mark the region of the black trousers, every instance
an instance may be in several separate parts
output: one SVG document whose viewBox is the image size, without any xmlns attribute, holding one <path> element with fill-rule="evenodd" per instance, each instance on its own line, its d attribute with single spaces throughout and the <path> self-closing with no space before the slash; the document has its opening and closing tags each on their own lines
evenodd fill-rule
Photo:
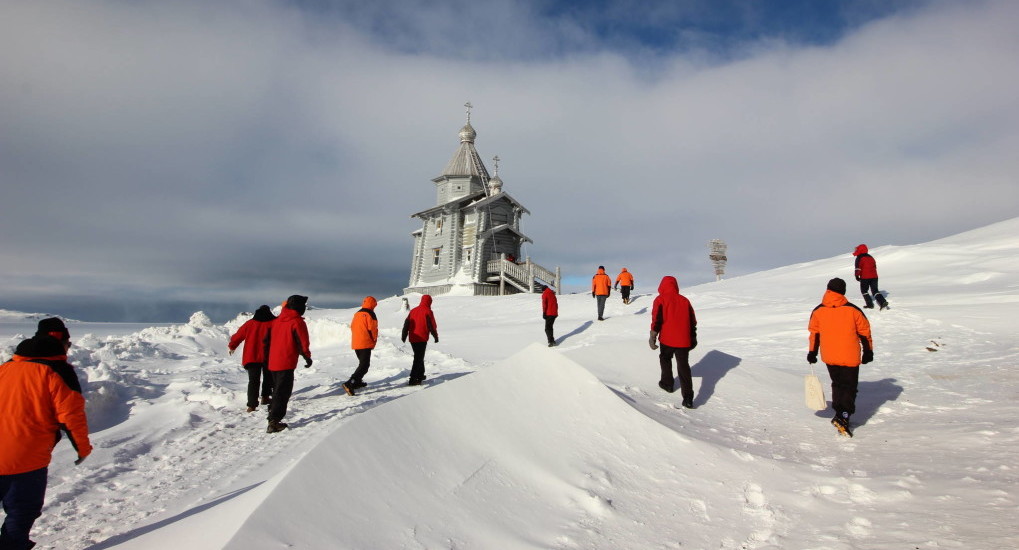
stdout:
<svg viewBox="0 0 1019 550">
<path fill-rule="evenodd" d="M 877 302 L 879 306 L 883 307 L 887 302 L 878 289 L 878 278 L 874 278 L 872 279 L 860 279 L 860 284 L 861 292 L 868 306 L 871 306 L 872 294 L 873 296 L 873 300 Z"/>
<path fill-rule="evenodd" d="M 294 379 L 294 369 L 289 370 L 271 371 L 272 375 L 274 389 L 274 393 L 272 401 L 270 405 L 268 417 L 269 421 L 281 421 L 286 414 L 289 400 L 293 391 Z"/>
<path fill-rule="evenodd" d="M 0 475 L 0 502 L 7 515 L 0 529 L 0 548 L 30 548 L 29 533 L 36 519 L 41 516 L 47 484 L 48 467 L 19 474 Z"/>
<path fill-rule="evenodd" d="M 545 323 L 544 330 L 549 344 L 553 344 L 555 341 L 553 330 L 553 326 L 557 316 L 544 316 Z"/>
<path fill-rule="evenodd" d="M 629 298 L 632 287 L 627 285 L 620 285 L 621 298 L 626 302 Z"/>
<path fill-rule="evenodd" d="M 247 363 L 244 367 L 248 375 L 247 398 L 247 406 L 253 408 L 257 407 L 259 403 L 259 396 L 264 397 L 268 397 L 272 395 L 273 386 L 272 377 L 266 363 Z"/>
<path fill-rule="evenodd" d="M 348 380 L 350 382 L 362 383 L 364 375 L 368 372 L 370 365 L 372 349 L 368 348 L 369 349 L 358 349 L 354 350 L 359 362 L 355 371 Z"/>
<path fill-rule="evenodd" d="M 834 365 L 826 365 L 831 378 L 832 404 L 834 410 L 840 417 L 843 412 L 851 415 L 855 413 L 855 403 L 858 387 L 859 368 Z"/>
<path fill-rule="evenodd" d="M 684 401 L 694 399 L 694 394 L 692 383 L 692 377 L 691 368 L 689 364 L 689 356 L 690 348 L 678 348 L 660 344 L 660 355 L 661 377 L 660 382 L 669 387 L 673 387 L 675 382 L 673 375 L 672 364 L 672 357 L 676 358 L 676 369 L 681 388 L 681 394 Z"/>
<path fill-rule="evenodd" d="M 425 369 L 424 358 L 428 341 L 416 343 L 411 342 L 414 357 L 411 369 L 410 376 L 410 381 L 422 381 L 425 377 Z"/>
</svg>

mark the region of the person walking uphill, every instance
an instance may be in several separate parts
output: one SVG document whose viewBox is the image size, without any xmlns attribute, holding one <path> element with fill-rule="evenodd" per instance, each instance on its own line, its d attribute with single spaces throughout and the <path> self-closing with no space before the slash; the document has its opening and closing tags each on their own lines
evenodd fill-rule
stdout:
<svg viewBox="0 0 1019 550">
<path fill-rule="evenodd" d="M 91 452 L 84 400 L 76 373 L 67 361 L 67 352 L 71 345 L 70 336 L 63 322 L 56 317 L 40 320 L 36 335 L 19 343 L 12 359 L 0 366 L 0 502 L 6 515 L 0 530 L 0 549 L 29 549 L 36 545 L 29 539 L 31 527 L 42 512 L 52 451 L 63 433 L 67 435 L 78 457 L 74 464 L 80 464 Z"/>
<path fill-rule="evenodd" d="M 229 353 L 232 355 L 242 342 L 245 343 L 242 359 L 242 364 L 248 375 L 247 400 L 247 412 L 252 412 L 256 410 L 259 404 L 259 396 L 261 396 L 261 404 L 269 405 L 272 393 L 272 378 L 268 369 L 268 352 L 266 344 L 266 338 L 276 317 L 272 313 L 268 305 L 262 305 L 256 311 L 252 319 L 247 321 L 232 335 L 228 344 Z M 261 392 L 258 391 L 261 381 Z"/>
<path fill-rule="evenodd" d="M 888 304 L 884 296 L 878 289 L 878 275 L 876 267 L 876 261 L 869 253 L 868 247 L 864 244 L 859 244 L 853 253 L 855 257 L 855 279 L 860 282 L 861 292 L 865 301 L 865 308 L 873 309 L 874 301 L 878 303 L 880 310 L 888 309 Z"/>
<path fill-rule="evenodd" d="M 823 361 L 827 366 L 831 378 L 832 400 L 835 415 L 831 422 L 841 434 L 852 437 L 849 420 L 855 409 L 860 364 L 867 364 L 873 360 L 873 345 L 870 325 L 864 313 L 845 298 L 846 282 L 840 278 L 834 278 L 829 281 L 821 303 L 812 310 L 808 326 L 809 342 L 807 361 L 811 364 L 816 363 L 819 349 Z"/>
<path fill-rule="evenodd" d="M 371 354 L 376 345 L 378 338 L 378 322 L 374 309 L 377 305 L 377 301 L 373 296 L 368 296 L 363 300 L 362 308 L 355 313 L 350 324 L 351 336 L 351 347 L 358 359 L 358 366 L 355 371 L 342 386 L 348 395 L 354 396 L 357 390 L 368 385 L 362 381 L 370 366 Z"/>
<path fill-rule="evenodd" d="M 620 289 L 622 298 L 624 304 L 629 304 L 630 301 L 629 296 L 634 287 L 634 279 L 631 273 L 624 267 L 615 280 L 615 287 Z"/>
<path fill-rule="evenodd" d="M 672 357 L 676 358 L 676 370 L 680 383 L 683 407 L 692 409 L 694 396 L 691 370 L 689 362 L 689 352 L 697 346 L 696 319 L 694 310 L 688 299 L 679 293 L 679 287 L 676 278 L 672 276 L 665 276 L 660 283 L 657 296 L 652 304 L 652 318 L 649 344 L 652 350 L 659 349 L 656 340 L 662 345 L 659 356 L 661 370 L 660 387 L 670 393 L 674 392 L 674 380 L 672 368 Z"/>
<path fill-rule="evenodd" d="M 541 299 L 542 307 L 542 315 L 545 322 L 545 333 L 547 338 L 548 346 L 552 348 L 555 344 L 553 329 L 554 323 L 558 315 L 558 303 L 555 293 L 550 287 L 546 286 L 542 293 Z"/>
<path fill-rule="evenodd" d="M 439 341 L 434 315 L 431 309 L 432 299 L 430 295 L 424 294 L 418 306 L 410 310 L 403 326 L 401 340 L 405 343 L 409 338 L 414 355 L 410 374 L 409 385 L 420 385 L 426 377 L 425 372 L 424 358 L 429 334 L 433 336 L 435 344 Z"/>
<path fill-rule="evenodd" d="M 307 296 L 293 295 L 288 298 L 280 314 L 272 324 L 267 341 L 269 351 L 268 360 L 268 369 L 272 373 L 274 393 L 269 409 L 267 433 L 275 433 L 285 429 L 289 426 L 281 421 L 286 413 L 289 400 L 293 391 L 294 377 L 298 356 L 305 359 L 305 368 L 311 367 L 313 363 L 310 350 L 308 329 L 302 316 L 306 310 Z"/>
<path fill-rule="evenodd" d="M 611 278 L 606 274 L 604 266 L 599 266 L 597 273 L 592 277 L 592 297 L 596 298 L 597 302 L 598 321 L 604 321 L 604 309 L 606 301 L 611 292 L 612 284 Z"/>
</svg>

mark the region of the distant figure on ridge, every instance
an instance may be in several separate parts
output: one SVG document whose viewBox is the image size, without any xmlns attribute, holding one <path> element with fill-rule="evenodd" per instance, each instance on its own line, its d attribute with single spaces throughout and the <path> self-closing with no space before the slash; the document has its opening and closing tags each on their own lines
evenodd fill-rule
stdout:
<svg viewBox="0 0 1019 550">
<path fill-rule="evenodd" d="M 306 311 L 308 296 L 293 295 L 286 300 L 280 314 L 273 323 L 267 339 L 269 352 L 268 359 L 268 368 L 273 378 L 274 395 L 269 408 L 267 434 L 282 431 L 289 426 L 281 421 L 287 412 L 287 407 L 293 390 L 295 370 L 299 356 L 305 359 L 305 368 L 311 367 L 313 363 L 310 350 L 309 336 L 307 326 L 302 316 Z"/>
<path fill-rule="evenodd" d="M 11 360 L 0 366 L 0 485 L 0 501 L 6 517 L 0 529 L 0 549 L 29 549 L 36 545 L 29 537 L 31 528 L 42 512 L 53 450 L 64 432 L 77 453 L 75 464 L 80 464 L 91 452 L 85 406 L 80 384 L 74 369 L 67 361 L 67 353 L 71 345 L 69 333 L 61 319 L 53 317 L 41 320 L 36 334 L 18 345 Z"/>
<path fill-rule="evenodd" d="M 865 308 L 873 308 L 875 300 L 877 302 L 881 310 L 888 309 L 888 304 L 884 296 L 878 289 L 878 275 L 876 267 L 876 261 L 869 253 L 867 245 L 860 243 L 852 254 L 856 257 L 855 262 L 855 279 L 860 282 L 861 292 L 865 301 Z"/>
<path fill-rule="evenodd" d="M 362 308 L 355 313 L 350 324 L 351 336 L 351 346 L 358 360 L 358 366 L 352 375 L 342 386 L 348 395 L 354 396 L 357 390 L 367 385 L 362 379 L 370 368 L 371 354 L 376 345 L 378 338 L 378 322 L 374 310 L 377 305 L 377 301 L 373 296 L 368 296 L 363 300 Z"/>
<path fill-rule="evenodd" d="M 431 309 L 432 297 L 426 293 L 422 297 L 419 305 L 410 311 L 403 326 L 401 340 L 405 343 L 409 338 L 413 352 L 413 361 L 410 373 L 409 385 L 420 385 L 426 379 L 424 359 L 429 333 L 433 336 L 436 344 L 439 340 L 434 314 Z"/>
<path fill-rule="evenodd" d="M 545 333 L 547 338 L 548 346 L 552 348 L 555 344 L 553 329 L 554 323 L 558 315 L 558 305 L 555 293 L 549 286 L 546 286 L 542 293 L 541 299 L 542 309 L 542 315 L 545 322 Z"/>
<path fill-rule="evenodd" d="M 606 301 L 612 289 L 612 279 L 606 274 L 604 266 L 599 266 L 597 273 L 592 277 L 592 297 L 596 298 L 597 302 L 598 321 L 604 321 L 604 309 Z"/>
<path fill-rule="evenodd" d="M 676 357 L 676 370 L 680 383 L 683 407 L 692 409 L 694 395 L 691 368 L 689 362 L 689 352 L 697 346 L 696 319 L 694 310 L 688 299 L 679 293 L 679 284 L 674 276 L 664 276 L 658 288 L 659 294 L 652 304 L 652 318 L 649 345 L 652 350 L 659 349 L 656 341 L 661 344 L 660 359 L 661 376 L 659 384 L 660 388 L 670 393 L 675 392 L 671 358 Z"/>
<path fill-rule="evenodd" d="M 247 321 L 232 335 L 228 344 L 229 354 L 232 355 L 241 343 L 245 343 L 242 359 L 243 368 L 247 371 L 248 376 L 247 397 L 247 412 L 252 412 L 256 410 L 259 404 L 259 396 L 261 396 L 261 404 L 268 405 L 271 399 L 273 386 L 272 377 L 268 369 L 268 351 L 266 343 L 266 338 L 271 328 L 272 322 L 276 319 L 268 305 L 262 305 L 255 312 L 253 318 Z M 261 382 L 261 392 L 258 391 Z"/>
<path fill-rule="evenodd" d="M 624 266 L 615 281 L 615 288 L 620 289 L 622 298 L 624 304 L 629 304 L 629 296 L 634 287 L 634 279 L 631 273 Z"/>
<path fill-rule="evenodd" d="M 829 281 L 821 303 L 812 310 L 808 326 L 809 342 L 807 361 L 811 364 L 816 363 L 819 348 L 822 360 L 827 366 L 831 379 L 832 405 L 836 413 L 831 422 L 841 434 L 852 437 L 849 419 L 855 412 L 855 401 L 858 389 L 859 365 L 870 363 L 873 359 L 873 345 L 870 325 L 864 313 L 845 298 L 846 282 L 840 278 L 834 278 Z"/>
</svg>

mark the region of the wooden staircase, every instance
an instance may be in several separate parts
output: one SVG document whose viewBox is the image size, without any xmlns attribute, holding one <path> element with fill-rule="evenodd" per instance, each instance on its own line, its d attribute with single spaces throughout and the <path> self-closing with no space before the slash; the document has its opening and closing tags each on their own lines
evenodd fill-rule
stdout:
<svg viewBox="0 0 1019 550">
<path fill-rule="evenodd" d="M 505 254 L 501 254 L 499 259 L 487 261 L 486 268 L 488 275 L 487 281 L 493 283 L 499 282 L 500 288 L 499 295 L 505 295 L 507 284 L 521 292 L 530 293 L 540 292 L 545 286 L 549 286 L 558 294 L 561 290 L 561 277 L 560 270 L 557 266 L 554 272 L 542 266 L 532 262 L 529 257 L 521 264 L 514 263 L 506 259 Z"/>
</svg>

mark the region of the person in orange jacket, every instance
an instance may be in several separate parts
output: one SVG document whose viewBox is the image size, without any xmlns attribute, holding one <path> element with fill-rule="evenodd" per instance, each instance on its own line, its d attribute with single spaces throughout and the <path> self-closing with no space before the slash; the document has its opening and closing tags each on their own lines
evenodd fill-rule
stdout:
<svg viewBox="0 0 1019 550">
<path fill-rule="evenodd" d="M 285 415 L 294 384 L 294 374 L 299 356 L 305 359 L 305 368 L 311 367 L 313 363 L 311 355 L 308 329 L 303 317 L 306 310 L 308 297 L 294 294 L 288 298 L 280 314 L 273 323 L 267 338 L 268 352 L 268 368 L 273 377 L 274 395 L 269 408 L 267 433 L 275 433 L 285 429 L 289 426 L 281 421 Z"/>
<path fill-rule="evenodd" d="M 615 284 L 614 287 L 621 290 L 622 299 L 624 304 L 629 304 L 629 296 L 634 287 L 634 279 L 631 273 L 624 266 L 615 280 Z"/>
<path fill-rule="evenodd" d="M 850 416 L 855 413 L 855 402 L 858 390 L 859 366 L 873 361 L 873 344 L 870 325 L 865 314 L 845 297 L 846 283 L 842 278 L 834 278 L 829 281 L 821 303 L 812 311 L 808 325 L 809 341 L 807 360 L 810 364 L 816 363 L 819 349 L 831 377 L 832 405 L 836 413 L 831 422 L 841 434 L 851 437 Z"/>
<path fill-rule="evenodd" d="M 550 287 L 546 286 L 542 293 L 541 299 L 542 307 L 542 315 L 545 322 L 545 332 L 549 347 L 553 347 L 555 343 L 553 328 L 554 323 L 558 315 L 558 303 L 555 293 Z"/>
<path fill-rule="evenodd" d="M 439 341 L 437 326 L 434 315 L 431 309 L 432 299 L 430 295 L 424 294 L 418 306 L 410 310 L 403 326 L 401 340 L 405 343 L 409 338 L 413 352 L 413 360 L 409 380 L 409 385 L 420 385 L 426 379 L 424 357 L 429 335 L 433 335 L 435 343 Z"/>
<path fill-rule="evenodd" d="M 694 310 L 688 299 L 679 293 L 678 281 L 672 276 L 664 276 L 660 283 L 659 292 L 652 305 L 652 319 L 649 346 L 653 351 L 659 348 L 656 341 L 662 345 L 659 355 L 661 374 L 659 387 L 670 393 L 674 392 L 675 378 L 673 377 L 672 358 L 676 358 L 676 370 L 680 383 L 683 407 L 692 409 L 694 395 L 691 368 L 689 362 L 689 352 L 697 346 L 696 319 Z"/>
<path fill-rule="evenodd" d="M 599 266 L 597 272 L 592 279 L 592 297 L 596 298 L 597 302 L 598 321 L 604 321 L 604 309 L 606 301 L 612 289 L 612 279 L 606 274 L 604 266 Z"/>
<path fill-rule="evenodd" d="M 81 386 L 73 367 L 67 362 L 67 352 L 71 345 L 69 332 L 61 319 L 53 317 L 41 320 L 36 334 L 17 345 L 13 359 L 0 366 L 0 504 L 7 515 L 0 529 L 0 549 L 29 549 L 36 544 L 29 539 L 31 527 L 41 514 L 44 502 L 48 469 L 54 448 L 63 433 L 67 435 L 78 457 L 74 464 L 79 464 L 92 452 Z"/>
<path fill-rule="evenodd" d="M 358 360 L 358 366 L 355 371 L 342 386 L 348 395 L 354 396 L 357 390 L 368 385 L 362 381 L 370 366 L 371 354 L 376 345 L 378 338 L 378 322 L 374 310 L 377 305 L 377 301 L 373 296 L 368 296 L 363 300 L 362 308 L 355 313 L 350 324 L 351 336 L 351 346 Z"/>
<path fill-rule="evenodd" d="M 268 351 L 265 340 L 276 317 L 272 312 L 268 305 L 262 305 L 255 312 L 253 318 L 247 321 L 232 335 L 228 344 L 229 354 L 232 355 L 240 345 L 244 343 L 244 351 L 242 357 L 242 364 L 248 375 L 247 398 L 247 412 L 252 412 L 256 410 L 259 404 L 259 396 L 262 404 L 268 405 L 271 399 L 273 386 L 272 378 L 268 369 Z M 261 382 L 261 392 L 258 391 Z"/>
</svg>

